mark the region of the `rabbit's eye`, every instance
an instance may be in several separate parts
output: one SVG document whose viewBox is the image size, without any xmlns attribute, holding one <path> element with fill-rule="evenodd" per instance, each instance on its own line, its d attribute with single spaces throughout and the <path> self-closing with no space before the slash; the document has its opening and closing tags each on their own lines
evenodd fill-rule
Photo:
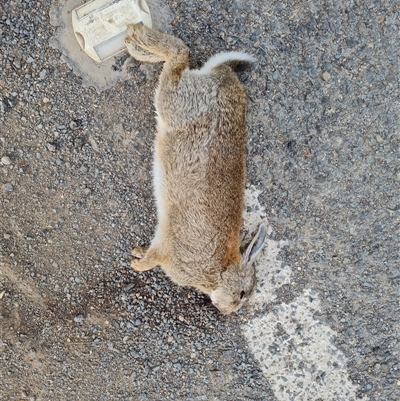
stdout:
<svg viewBox="0 0 400 401">
<path fill-rule="evenodd" d="M 240 295 L 240 299 L 244 299 L 243 298 L 245 295 L 245 291 L 241 291 Z"/>
</svg>

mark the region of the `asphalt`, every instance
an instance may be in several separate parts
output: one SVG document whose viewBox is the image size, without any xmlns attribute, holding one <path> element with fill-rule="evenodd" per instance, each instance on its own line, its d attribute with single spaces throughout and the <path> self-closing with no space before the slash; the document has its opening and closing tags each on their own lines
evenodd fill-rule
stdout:
<svg viewBox="0 0 400 401">
<path fill-rule="evenodd" d="M 0 4 L 0 395 L 1 401 L 132 400 L 388 401 L 400 400 L 399 226 L 400 210 L 399 88 L 400 8 L 397 1 L 229 1 L 225 0 L 149 1 L 153 8 L 164 6 L 157 16 L 159 28 L 177 35 L 190 47 L 193 69 L 219 51 L 240 50 L 253 54 L 258 60 L 252 69 L 239 74 L 248 92 L 248 172 L 243 237 L 246 243 L 262 220 L 268 225 L 268 241 L 257 265 L 258 287 L 251 302 L 236 315 L 222 317 L 203 294 L 173 285 L 160 269 L 138 274 L 129 269 L 131 248 L 150 242 L 157 221 L 151 185 L 151 166 L 155 123 L 152 99 L 162 65 L 147 66 L 121 55 L 105 64 L 102 71 L 81 66 L 73 57 L 86 58 L 71 39 L 61 44 L 66 34 L 64 23 L 65 2 L 5 1 Z"/>
</svg>

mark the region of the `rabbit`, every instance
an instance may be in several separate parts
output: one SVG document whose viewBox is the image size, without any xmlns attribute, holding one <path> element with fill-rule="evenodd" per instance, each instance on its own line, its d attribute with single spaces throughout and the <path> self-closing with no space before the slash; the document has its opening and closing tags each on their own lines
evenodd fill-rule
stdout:
<svg viewBox="0 0 400 401">
<path fill-rule="evenodd" d="M 129 25 L 125 42 L 130 55 L 139 61 L 156 62 L 165 62 L 155 97 L 157 128 L 155 143 L 153 171 L 153 182 L 158 222 L 154 237 L 149 248 L 136 248 L 132 251 L 133 259 L 131 264 L 134 271 L 145 271 L 159 265 L 176 284 L 193 287 L 210 296 L 213 305 L 223 314 L 229 314 L 238 310 L 251 295 L 256 285 L 255 270 L 252 262 L 261 249 L 266 237 L 266 226 L 261 224 L 257 233 L 244 253 L 240 253 L 240 232 L 242 224 L 246 170 L 246 94 L 234 71 L 235 67 L 242 67 L 254 61 L 252 56 L 241 52 L 231 52 L 218 54 L 212 57 L 198 70 L 189 70 L 189 51 L 186 45 L 176 37 L 153 30 L 142 25 Z"/>
</svg>

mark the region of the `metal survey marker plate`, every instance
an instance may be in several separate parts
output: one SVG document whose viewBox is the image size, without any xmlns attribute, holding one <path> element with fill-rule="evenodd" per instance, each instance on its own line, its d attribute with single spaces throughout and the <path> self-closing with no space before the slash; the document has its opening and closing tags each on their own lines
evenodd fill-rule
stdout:
<svg viewBox="0 0 400 401">
<path fill-rule="evenodd" d="M 117 54 L 126 49 L 124 42 L 126 35 L 126 29 L 128 24 L 135 24 L 141 22 L 148 27 L 152 28 L 152 20 L 148 6 L 145 0 L 94 0 L 77 7 L 72 12 L 72 25 L 77 40 L 84 52 L 97 62 L 101 62 Z"/>
</svg>

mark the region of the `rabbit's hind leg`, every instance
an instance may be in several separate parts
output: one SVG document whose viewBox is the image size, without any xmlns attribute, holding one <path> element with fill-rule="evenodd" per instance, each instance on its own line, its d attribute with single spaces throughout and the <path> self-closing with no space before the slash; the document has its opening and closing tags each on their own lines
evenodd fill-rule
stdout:
<svg viewBox="0 0 400 401">
<path fill-rule="evenodd" d="M 146 51 L 148 53 L 154 54 L 158 56 L 157 60 L 161 59 L 165 61 L 171 60 L 176 64 L 185 63 L 187 66 L 189 62 L 189 52 L 188 47 L 184 44 L 182 40 L 171 35 L 159 32 L 139 24 L 129 24 L 127 30 L 127 37 L 126 42 L 135 44 Z"/>
<path fill-rule="evenodd" d="M 155 63 L 164 61 L 163 57 L 160 56 L 155 54 L 150 53 L 138 46 L 136 43 L 132 42 L 130 38 L 125 39 L 125 44 L 130 55 L 138 61 Z"/>
</svg>

